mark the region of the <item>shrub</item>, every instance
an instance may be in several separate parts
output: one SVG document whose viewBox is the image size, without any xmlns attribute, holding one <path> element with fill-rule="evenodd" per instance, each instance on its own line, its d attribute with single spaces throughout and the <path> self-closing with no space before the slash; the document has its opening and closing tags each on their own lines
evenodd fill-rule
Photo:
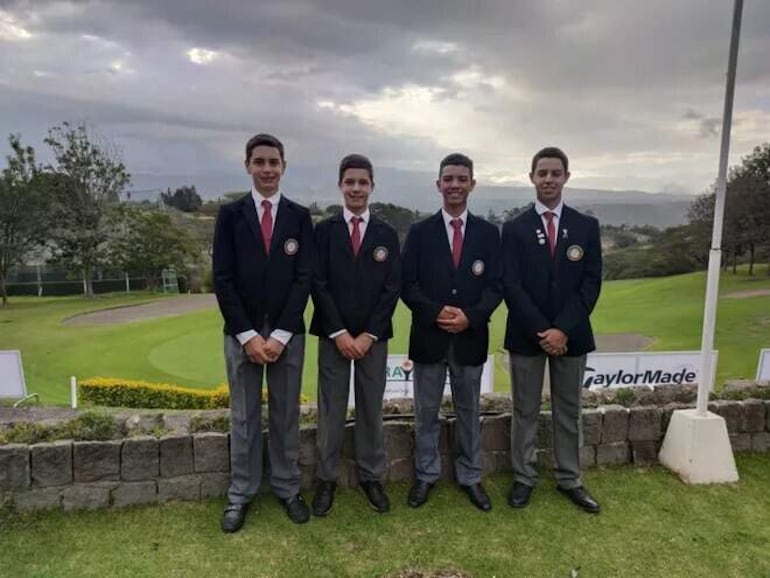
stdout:
<svg viewBox="0 0 770 578">
<path fill-rule="evenodd" d="M 80 382 L 80 395 L 83 400 L 95 405 L 115 407 L 142 408 L 189 409 L 213 409 L 229 407 L 229 393 L 227 387 L 223 385 L 211 390 L 206 390 L 186 388 L 171 384 L 158 384 L 146 382 L 111 378 L 95 377 Z"/>
<path fill-rule="evenodd" d="M 0 444 L 8 444 L 12 443 L 31 444 L 41 443 L 67 439 L 78 441 L 86 440 L 93 441 L 102 441 L 122 437 L 124 432 L 120 430 L 111 416 L 99 414 L 92 412 L 86 412 L 73 419 L 62 423 L 52 425 L 33 422 L 24 422 L 16 423 L 0 433 Z"/>
</svg>

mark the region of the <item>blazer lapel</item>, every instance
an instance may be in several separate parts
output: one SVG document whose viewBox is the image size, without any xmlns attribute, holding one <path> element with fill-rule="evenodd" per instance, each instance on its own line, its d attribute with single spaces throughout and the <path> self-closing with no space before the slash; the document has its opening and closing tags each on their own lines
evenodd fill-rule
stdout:
<svg viewBox="0 0 770 578">
<path fill-rule="evenodd" d="M 434 222 L 433 223 L 434 232 L 433 236 L 438 246 L 437 248 L 438 254 L 443 254 L 446 266 L 452 271 L 455 271 L 451 247 L 448 240 L 447 231 L 442 212 L 440 209 L 432 218 Z"/>
<path fill-rule="evenodd" d="M 270 254 L 273 255 L 275 250 L 279 250 L 280 239 L 281 239 L 286 222 L 290 217 L 289 213 L 291 208 L 288 202 L 283 195 L 282 195 L 278 205 L 276 217 L 273 228 L 273 232 L 271 240 Z"/>
<path fill-rule="evenodd" d="M 265 248 L 256 208 L 252 194 L 248 194 L 243 200 L 241 210 L 248 225 L 254 237 L 257 246 L 262 255 L 265 255 Z"/>
<path fill-rule="evenodd" d="M 352 248 L 352 244 L 347 222 L 346 222 L 342 213 L 340 213 L 332 218 L 333 229 L 332 234 L 339 239 L 344 248 L 346 256 L 351 260 L 353 260 L 354 256 Z"/>
<path fill-rule="evenodd" d="M 533 206 L 530 210 L 531 233 L 532 245 L 539 264 L 545 268 L 552 268 L 554 261 L 551 255 L 546 231 L 541 217 Z"/>
</svg>

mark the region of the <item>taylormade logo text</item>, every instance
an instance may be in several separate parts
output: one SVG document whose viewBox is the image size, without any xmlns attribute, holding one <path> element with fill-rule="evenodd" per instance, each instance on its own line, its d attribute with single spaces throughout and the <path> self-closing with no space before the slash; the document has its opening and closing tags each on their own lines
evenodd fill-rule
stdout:
<svg viewBox="0 0 770 578">
<path fill-rule="evenodd" d="M 692 383 L 696 380 L 697 374 L 692 370 L 685 368 L 675 372 L 666 371 L 662 369 L 644 371 L 635 373 L 627 372 L 621 369 L 614 372 L 604 373 L 596 373 L 594 368 L 587 367 L 583 388 L 598 387 L 610 387 L 624 385 L 632 386 L 637 385 L 658 385 Z"/>
</svg>

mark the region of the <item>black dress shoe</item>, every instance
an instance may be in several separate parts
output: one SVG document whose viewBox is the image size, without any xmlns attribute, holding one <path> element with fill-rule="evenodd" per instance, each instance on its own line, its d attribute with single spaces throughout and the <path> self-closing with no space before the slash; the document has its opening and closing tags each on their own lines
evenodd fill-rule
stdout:
<svg viewBox="0 0 770 578">
<path fill-rule="evenodd" d="M 587 512 L 592 513 L 599 513 L 601 509 L 599 504 L 595 501 L 585 489 L 581 485 L 581 487 L 566 489 L 558 486 L 558 490 L 570 499 L 573 503 Z"/>
<path fill-rule="evenodd" d="M 416 508 L 421 506 L 427 501 L 429 492 L 433 488 L 434 484 L 420 480 L 415 480 L 408 494 L 407 502 L 409 506 Z"/>
<path fill-rule="evenodd" d="M 381 513 L 389 512 L 390 507 L 390 501 L 385 493 L 381 483 L 378 481 L 361 481 L 360 485 L 367 498 L 370 505 L 376 512 Z"/>
<path fill-rule="evenodd" d="M 508 504 L 514 508 L 525 508 L 529 502 L 531 494 L 534 489 L 534 487 L 518 482 L 514 482 L 508 494 Z"/>
<path fill-rule="evenodd" d="M 462 490 L 468 495 L 472 504 L 482 511 L 490 511 L 492 508 L 491 500 L 480 483 L 468 485 L 461 485 Z"/>
<path fill-rule="evenodd" d="M 337 485 L 336 482 L 330 481 L 320 481 L 313 498 L 312 505 L 313 514 L 318 517 L 325 517 L 331 510 L 333 505 L 335 493 Z"/>
<path fill-rule="evenodd" d="M 292 497 L 282 501 L 288 517 L 296 524 L 300 524 L 308 522 L 310 518 L 310 511 L 301 494 L 299 493 Z"/>
<path fill-rule="evenodd" d="M 226 533 L 234 533 L 241 529 L 243 525 L 248 507 L 248 504 L 241 504 L 229 503 L 224 511 L 221 525 L 222 531 Z"/>
</svg>

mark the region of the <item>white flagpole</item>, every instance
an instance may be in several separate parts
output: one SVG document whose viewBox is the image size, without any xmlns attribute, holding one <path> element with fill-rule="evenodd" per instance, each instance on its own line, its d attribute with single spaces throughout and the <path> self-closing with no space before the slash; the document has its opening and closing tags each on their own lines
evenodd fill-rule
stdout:
<svg viewBox="0 0 770 578">
<path fill-rule="evenodd" d="M 712 363 L 720 271 L 722 254 L 721 249 L 726 191 L 726 180 L 730 141 L 735 82 L 743 4 L 743 0 L 735 0 L 726 85 L 721 140 L 721 147 L 715 199 L 713 228 L 708 270 L 701 350 L 701 365 L 697 401 L 697 415 L 706 416 L 709 393 L 713 387 L 714 370 Z"/>
</svg>

